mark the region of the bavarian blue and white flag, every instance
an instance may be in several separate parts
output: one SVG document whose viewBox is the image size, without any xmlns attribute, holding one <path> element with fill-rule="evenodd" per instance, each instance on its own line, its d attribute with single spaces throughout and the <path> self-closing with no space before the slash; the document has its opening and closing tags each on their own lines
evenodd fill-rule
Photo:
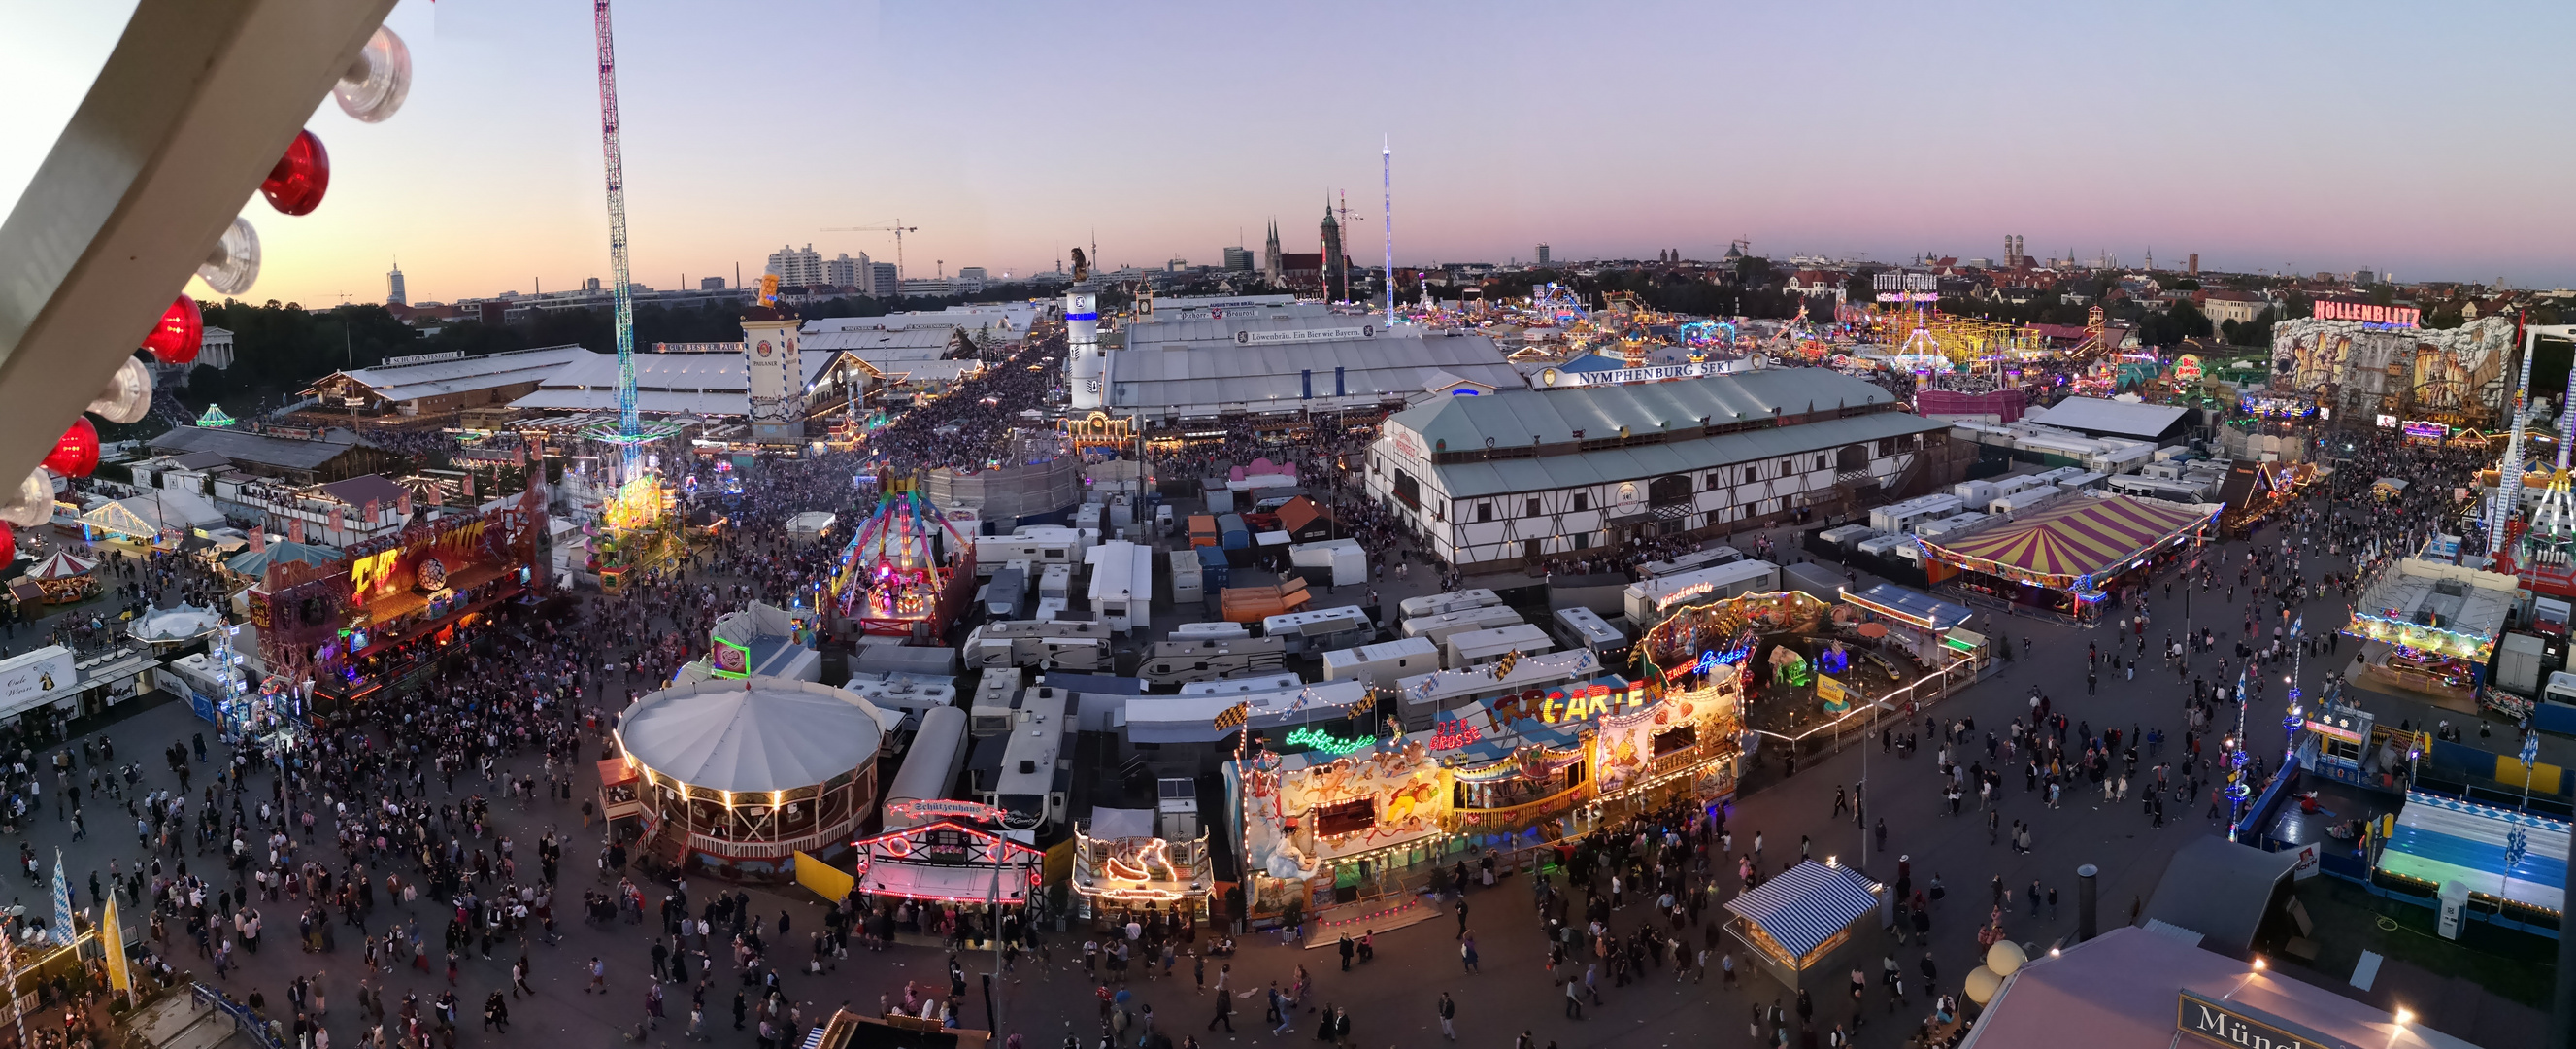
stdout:
<svg viewBox="0 0 2576 1049">
<path fill-rule="evenodd" d="M 57 943 L 68 946 L 75 942 L 74 926 L 71 919 L 72 911 L 71 889 L 61 855 L 59 846 L 52 878 L 51 891 L 54 915 L 50 933 Z"/>
<path fill-rule="evenodd" d="M 2527 730 L 2522 743 L 2520 758 L 2521 763 L 2528 768 L 2535 764 L 2539 749 L 2539 741 L 2535 730 Z"/>
<path fill-rule="evenodd" d="M 2527 831 L 2521 825 L 2516 825 L 2509 831 L 2505 854 L 2505 873 L 2509 876 L 2515 867 L 2519 866 L 2527 855 L 2528 849 L 2528 840 Z"/>
</svg>

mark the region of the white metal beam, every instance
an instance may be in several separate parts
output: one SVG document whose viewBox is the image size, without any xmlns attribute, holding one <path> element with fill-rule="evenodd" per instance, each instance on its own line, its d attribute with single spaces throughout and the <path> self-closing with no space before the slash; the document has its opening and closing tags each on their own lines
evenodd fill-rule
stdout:
<svg viewBox="0 0 2576 1049">
<path fill-rule="evenodd" d="M 142 0 L 94 84 L 0 229 L 0 476 L 8 487 L 31 472 L 171 302 L 393 5 L 394 0 Z"/>
</svg>

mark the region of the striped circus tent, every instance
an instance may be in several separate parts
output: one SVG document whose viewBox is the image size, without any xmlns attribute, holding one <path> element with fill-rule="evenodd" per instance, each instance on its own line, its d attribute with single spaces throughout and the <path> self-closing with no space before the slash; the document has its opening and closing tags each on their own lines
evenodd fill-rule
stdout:
<svg viewBox="0 0 2576 1049">
<path fill-rule="evenodd" d="M 2062 589 L 2088 579 L 2114 575 L 2159 546 L 2209 521 L 2215 510 L 2117 496 L 2066 499 L 2004 526 L 1973 532 L 1953 543 L 1922 542 L 1927 552 L 1940 561 L 1971 570 Z"/>
</svg>

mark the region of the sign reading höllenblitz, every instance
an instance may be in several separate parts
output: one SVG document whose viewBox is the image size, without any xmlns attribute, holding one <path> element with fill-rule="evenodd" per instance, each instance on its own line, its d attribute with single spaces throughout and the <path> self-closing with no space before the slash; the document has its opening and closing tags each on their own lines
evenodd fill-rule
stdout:
<svg viewBox="0 0 2576 1049">
<path fill-rule="evenodd" d="M 2361 1049 L 2350 1042 L 2322 1036 L 2267 1013 L 2240 1004 L 2223 1001 L 2185 988 L 2179 993 L 2177 1025 L 2180 1031 L 2221 1045 L 2243 1049 Z"/>
<path fill-rule="evenodd" d="M 1233 340 L 1239 345 L 1257 345 L 1299 343 L 1371 338 L 1377 333 L 1377 326 L 1370 324 L 1351 328 L 1309 329 L 1274 331 L 1237 331 Z"/>
</svg>

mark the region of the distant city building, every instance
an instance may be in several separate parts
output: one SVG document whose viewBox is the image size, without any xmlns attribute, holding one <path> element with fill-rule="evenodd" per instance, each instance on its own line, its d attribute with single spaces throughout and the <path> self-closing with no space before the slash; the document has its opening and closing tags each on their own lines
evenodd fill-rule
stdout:
<svg viewBox="0 0 2576 1049">
<path fill-rule="evenodd" d="M 976 293 L 983 290 L 984 282 L 980 280 L 971 280 L 961 277 L 905 278 L 900 281 L 900 295 L 907 297 L 944 297 Z"/>
<path fill-rule="evenodd" d="M 2213 326 L 2232 321 L 2242 324 L 2253 323 L 2269 304 L 2267 300 L 2248 292 L 2228 290 L 2212 290 L 2201 293 L 2199 307 Z"/>
<path fill-rule="evenodd" d="M 726 286 L 726 278 L 718 276 L 700 278 L 699 290 L 723 290 Z"/>
<path fill-rule="evenodd" d="M 1550 246 L 1544 243 L 1536 245 L 1536 264 L 1543 267 L 1549 265 L 1551 260 Z"/>
<path fill-rule="evenodd" d="M 978 266 L 961 267 L 957 274 L 957 279 L 982 283 L 989 280 L 987 268 Z"/>
<path fill-rule="evenodd" d="M 1175 273 L 1188 269 L 1188 263 L 1186 259 L 1175 257 L 1168 260 L 1166 264 L 1166 272 Z"/>
<path fill-rule="evenodd" d="M 1223 269 L 1232 272 L 1250 271 L 1253 267 L 1253 260 L 1250 252 L 1243 247 L 1235 246 L 1223 248 Z"/>
<path fill-rule="evenodd" d="M 871 277 L 869 257 L 864 253 L 855 258 L 844 253 L 824 263 L 824 283 L 836 287 L 867 287 Z"/>
<path fill-rule="evenodd" d="M 823 258 L 809 244 L 801 250 L 786 245 L 769 256 L 764 272 L 778 277 L 780 285 L 807 286 L 826 283 Z"/>
<path fill-rule="evenodd" d="M 408 300 L 404 276 L 397 263 L 388 274 L 388 289 L 386 303 L 394 305 L 408 305 Z"/>
<path fill-rule="evenodd" d="M 601 279 L 596 277 L 589 277 L 585 281 L 583 290 L 590 292 L 598 292 L 603 290 L 603 283 Z"/>
<path fill-rule="evenodd" d="M 868 279 L 860 284 L 863 294 L 877 299 L 892 299 L 898 294 L 898 267 L 893 263 L 871 262 L 864 267 Z"/>
</svg>

